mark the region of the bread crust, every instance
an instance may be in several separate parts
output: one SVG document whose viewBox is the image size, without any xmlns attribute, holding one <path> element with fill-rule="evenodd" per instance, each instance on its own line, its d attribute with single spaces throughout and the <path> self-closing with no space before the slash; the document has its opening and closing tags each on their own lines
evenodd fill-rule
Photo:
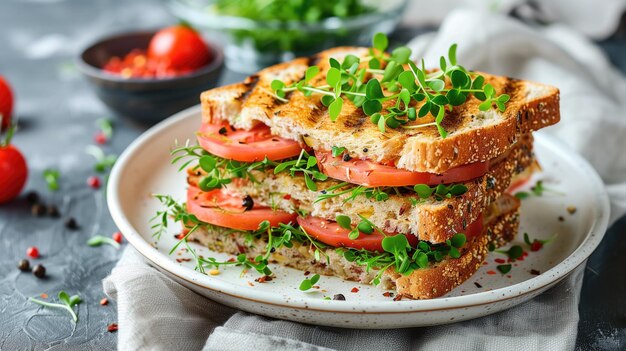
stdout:
<svg viewBox="0 0 626 351">
<path fill-rule="evenodd" d="M 383 163 L 392 162 L 397 168 L 423 172 L 442 173 L 451 168 L 466 164 L 488 160 L 502 154 L 523 135 L 558 122 L 560 118 L 559 102 L 561 97 L 557 88 L 537 83 L 477 72 L 485 77 L 485 81 L 493 86 L 499 94 L 506 93 L 511 96 L 505 112 L 501 113 L 494 109 L 484 112 L 477 109 L 481 101 L 470 95 L 465 103 L 446 112 L 443 124 L 449 134 L 445 139 L 440 137 L 434 126 L 416 129 L 388 129 L 382 134 L 363 112 L 348 100 L 344 100 L 344 108 L 335 123 L 329 120 L 327 109 L 321 103 L 319 93 L 308 97 L 297 91 L 287 94 L 288 103 L 281 103 L 271 95 L 271 80 L 280 79 L 288 84 L 301 79 L 307 67 L 312 63 L 320 67 L 320 72 L 311 83 L 322 82 L 329 67 L 327 58 L 334 57 L 339 59 L 349 53 L 363 58 L 369 54 L 366 48 L 341 47 L 325 51 L 312 58 L 301 58 L 264 69 L 244 82 L 207 91 L 201 95 L 204 122 L 227 120 L 236 127 L 248 129 L 256 123 L 264 123 L 272 128 L 272 134 L 306 143 L 315 149 L 330 150 L 332 146 L 344 146 L 351 156 Z M 419 119 L 419 123 L 432 123 L 432 116 Z M 414 107 L 419 108 L 422 103 L 417 103 Z"/>
</svg>

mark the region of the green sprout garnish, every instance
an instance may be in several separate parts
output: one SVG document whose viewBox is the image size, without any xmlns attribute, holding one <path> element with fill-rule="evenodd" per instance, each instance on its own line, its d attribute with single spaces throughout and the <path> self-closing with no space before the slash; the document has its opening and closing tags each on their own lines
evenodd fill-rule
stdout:
<svg viewBox="0 0 626 351">
<path fill-rule="evenodd" d="M 32 302 L 46 307 L 55 308 L 61 308 L 67 310 L 71 314 L 72 318 L 75 323 L 79 320 L 75 312 L 73 307 L 81 303 L 81 299 L 78 295 L 74 295 L 70 297 L 66 292 L 60 290 L 58 297 L 61 303 L 52 303 L 40 300 L 30 297 L 28 300 Z"/>
<path fill-rule="evenodd" d="M 309 290 L 320 280 L 320 276 L 319 274 L 315 274 L 310 278 L 305 278 L 301 283 L 299 287 L 300 291 L 305 291 Z"/>
<path fill-rule="evenodd" d="M 451 111 L 455 106 L 463 105 L 471 94 L 482 102 L 479 106 L 480 111 L 487 111 L 494 106 L 503 113 L 511 96 L 504 94 L 498 95 L 492 84 L 485 84 L 484 76 L 468 71 L 457 63 L 456 54 L 457 45 L 453 44 L 449 49 L 447 58 L 441 56 L 439 71 L 427 71 L 423 59 L 420 67 L 410 60 L 411 50 L 406 47 L 397 47 L 390 55 L 384 53 L 388 46 L 388 38 L 382 33 L 377 33 L 373 38 L 373 46 L 368 57 L 363 59 L 353 55 L 346 55 L 342 62 L 332 58 L 328 59 L 330 66 L 323 80 L 316 78 L 320 70 L 318 66 L 312 66 L 307 69 L 302 80 L 289 84 L 275 79 L 271 84 L 272 93 L 279 101 L 287 102 L 286 93 L 297 90 L 308 96 L 319 93 L 323 105 L 327 107 L 331 122 L 336 121 L 344 108 L 344 99 L 348 100 L 370 117 L 371 122 L 377 125 L 380 132 L 385 133 L 387 128 L 401 128 L 411 129 L 436 126 L 441 137 L 445 138 L 448 134 L 443 125 L 446 109 Z M 429 114 L 434 118 L 434 122 L 414 124 L 410 123 Z M 423 103 L 418 111 L 415 106 L 418 102 Z M 363 63 L 368 61 L 367 68 Z M 311 82 L 319 83 L 314 86 Z"/>
<path fill-rule="evenodd" d="M 120 244 L 116 241 L 111 238 L 105 236 L 99 235 L 97 235 L 92 237 L 87 241 L 87 245 L 94 247 L 100 246 L 105 244 L 108 245 L 112 246 L 117 249 L 121 248 L 120 247 Z"/>
<path fill-rule="evenodd" d="M 47 169 L 43 171 L 43 176 L 49 190 L 52 191 L 57 191 L 59 188 L 59 183 L 60 173 L 58 170 L 54 169 Z"/>
</svg>

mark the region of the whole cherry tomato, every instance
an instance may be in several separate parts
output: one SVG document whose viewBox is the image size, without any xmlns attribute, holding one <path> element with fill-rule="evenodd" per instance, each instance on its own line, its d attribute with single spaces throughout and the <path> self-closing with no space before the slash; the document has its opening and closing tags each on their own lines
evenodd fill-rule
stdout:
<svg viewBox="0 0 626 351">
<path fill-rule="evenodd" d="M 5 141 L 0 143 L 0 204 L 7 202 L 17 197 L 23 188 L 27 179 L 28 171 L 26 162 L 21 152 L 10 143 L 12 132 L 11 127 Z"/>
<path fill-rule="evenodd" d="M 149 59 L 157 61 L 162 65 L 168 69 L 177 70 L 195 70 L 207 64 L 211 61 L 212 57 L 211 51 L 202 38 L 195 30 L 186 25 L 176 25 L 158 31 L 152 39 L 149 45 L 148 52 Z"/>
<path fill-rule="evenodd" d="M 7 81 L 0 75 L 0 130 L 8 128 L 11 123 L 11 118 L 13 107 L 13 95 L 10 87 Z"/>
</svg>

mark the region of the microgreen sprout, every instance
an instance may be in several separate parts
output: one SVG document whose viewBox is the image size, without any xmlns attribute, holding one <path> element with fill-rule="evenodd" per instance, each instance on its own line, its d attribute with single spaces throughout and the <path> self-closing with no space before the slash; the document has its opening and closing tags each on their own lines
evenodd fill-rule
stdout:
<svg viewBox="0 0 626 351">
<path fill-rule="evenodd" d="M 545 192 L 552 193 L 558 195 L 564 196 L 565 194 L 556 190 L 551 189 L 545 186 L 542 180 L 538 180 L 535 185 L 531 187 L 530 192 L 525 191 L 521 191 L 514 194 L 515 197 L 521 200 L 529 197 L 532 195 L 539 197 L 543 196 Z"/>
<path fill-rule="evenodd" d="M 81 299 L 78 295 L 74 295 L 70 297 L 65 291 L 60 291 L 58 295 L 59 301 L 62 303 L 52 303 L 44 301 L 30 297 L 29 301 L 46 307 L 55 308 L 61 308 L 67 310 L 71 314 L 72 318 L 75 323 L 79 320 L 74 310 L 74 307 L 82 302 Z"/>
<path fill-rule="evenodd" d="M 362 59 L 353 55 L 346 55 L 341 62 L 333 58 L 329 59 L 329 68 L 325 73 L 325 77 L 319 78 L 320 68 L 314 65 L 307 69 L 302 80 L 289 84 L 276 79 L 271 83 L 272 95 L 281 102 L 288 102 L 286 93 L 297 90 L 308 96 L 315 94 L 321 95 L 321 103 L 327 107 L 330 120 L 334 122 L 339 118 L 345 104 L 344 99 L 349 101 L 364 112 L 383 134 L 389 128 L 422 128 L 435 125 L 441 137 L 445 138 L 448 134 L 443 125 L 445 111 L 464 104 L 471 94 L 482 102 L 479 106 L 480 111 L 486 111 L 495 106 L 501 112 L 505 111 L 506 105 L 510 98 L 506 93 L 498 95 L 492 84 L 485 84 L 484 76 L 468 71 L 457 63 L 456 53 L 457 45 L 453 44 L 449 49 L 447 57 L 440 57 L 439 70 L 427 71 L 423 59 L 420 67 L 410 60 L 411 50 L 406 47 L 399 47 L 387 55 L 388 39 L 382 32 L 374 35 L 368 58 Z M 434 118 L 434 122 L 422 123 L 412 123 L 429 114 Z"/>
<path fill-rule="evenodd" d="M 502 274 L 506 274 L 509 273 L 512 267 L 512 265 L 510 264 L 501 264 L 503 265 L 499 265 L 496 267 Z"/>
<path fill-rule="evenodd" d="M 286 170 L 288 170 L 293 177 L 296 172 L 301 172 L 304 177 L 305 183 L 308 189 L 316 192 L 318 188 L 315 181 L 324 181 L 328 179 L 328 176 L 320 171 L 317 160 L 314 156 L 310 155 L 303 149 L 297 159 L 284 162 L 276 165 L 274 169 L 274 174 L 277 174 Z"/>
<path fill-rule="evenodd" d="M 105 236 L 99 235 L 97 235 L 92 237 L 87 241 L 87 245 L 94 247 L 103 245 L 105 244 L 110 245 L 117 249 L 121 248 L 118 242 L 111 238 Z"/>
<path fill-rule="evenodd" d="M 524 242 L 530 247 L 531 251 L 538 251 L 545 245 L 551 242 L 556 238 L 556 234 L 554 234 L 551 238 L 543 240 L 539 239 L 536 239 L 536 238 L 531 241 L 530 237 L 529 237 L 528 233 L 524 233 Z"/>
<path fill-rule="evenodd" d="M 511 260 L 515 260 L 520 258 L 523 254 L 523 249 L 520 245 L 515 245 L 513 246 L 507 250 L 501 249 L 497 250 L 493 250 L 496 252 L 507 255 Z"/>
<path fill-rule="evenodd" d="M 95 171 L 101 173 L 106 171 L 111 168 L 115 163 L 117 159 L 117 155 L 113 154 L 105 154 L 102 149 L 94 145 L 88 145 L 86 149 L 86 153 L 92 156 L 96 159 L 96 163 L 94 167 Z"/>
<path fill-rule="evenodd" d="M 113 127 L 111 119 L 103 118 L 97 120 L 97 125 L 100 130 L 102 133 L 106 138 L 106 139 L 110 139 L 113 135 Z"/>
<path fill-rule="evenodd" d="M 305 278 L 301 283 L 299 287 L 300 291 L 305 291 L 310 290 L 320 279 L 320 274 L 316 274 L 309 278 Z"/>
<path fill-rule="evenodd" d="M 43 171 L 43 177 L 46 183 L 49 190 L 52 191 L 57 191 L 59 188 L 59 183 L 60 173 L 58 170 L 54 169 L 47 169 Z"/>
</svg>

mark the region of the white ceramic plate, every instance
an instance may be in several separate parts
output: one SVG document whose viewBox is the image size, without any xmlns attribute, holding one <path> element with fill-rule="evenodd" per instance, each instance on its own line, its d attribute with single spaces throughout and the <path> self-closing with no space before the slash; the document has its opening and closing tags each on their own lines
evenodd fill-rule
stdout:
<svg viewBox="0 0 626 351">
<path fill-rule="evenodd" d="M 533 298 L 566 277 L 573 269 L 584 262 L 601 240 L 607 227 L 609 211 L 609 202 L 600 178 L 584 160 L 553 139 L 541 134 L 536 136 L 536 153 L 545 171 L 536 176 L 551 190 L 540 197 L 531 197 L 523 201 L 520 233 L 513 243 L 523 245 L 522 233 L 527 232 L 534 238 L 548 238 L 557 233 L 556 239 L 538 252 L 530 252 L 526 260 L 515 262 L 510 273 L 504 276 L 495 269 L 498 264 L 495 260 L 505 258 L 502 254 L 490 253 L 485 264 L 473 277 L 444 297 L 430 300 L 412 301 L 396 301 L 384 296 L 379 288 L 342 280 L 334 277 L 322 277 L 318 288 L 311 292 L 303 292 L 297 289 L 304 276 L 302 271 L 279 267 L 272 267 L 278 278 L 264 284 L 255 282 L 256 272 L 249 272 L 242 276 L 240 267 L 228 267 L 215 276 L 201 274 L 193 270 L 193 263 L 183 261 L 191 255 L 181 251 L 168 255 L 179 229 L 177 224 L 170 225 L 171 231 L 157 240 L 153 239 L 149 221 L 160 207 L 158 201 L 150 197 L 153 193 L 169 194 L 182 201 L 185 197 L 185 173 L 177 173 L 177 167 L 170 165 L 169 151 L 176 141 L 194 140 L 194 132 L 200 125 L 200 107 L 195 107 L 184 111 L 155 126 L 140 137 L 121 155 L 110 176 L 108 187 L 108 205 L 114 220 L 128 241 L 158 269 L 180 283 L 209 298 L 239 309 L 272 317 L 320 325 L 359 328 L 391 328 L 435 325 L 470 319 L 501 311 Z M 193 245 L 200 255 L 224 258 L 228 256 L 212 252 L 198 245 Z M 332 296 L 338 293 L 344 294 L 346 301 L 323 300 L 325 296 Z M 566 209 L 573 205 L 577 211 L 571 215 Z M 356 287 L 358 292 L 350 292 Z"/>
</svg>

